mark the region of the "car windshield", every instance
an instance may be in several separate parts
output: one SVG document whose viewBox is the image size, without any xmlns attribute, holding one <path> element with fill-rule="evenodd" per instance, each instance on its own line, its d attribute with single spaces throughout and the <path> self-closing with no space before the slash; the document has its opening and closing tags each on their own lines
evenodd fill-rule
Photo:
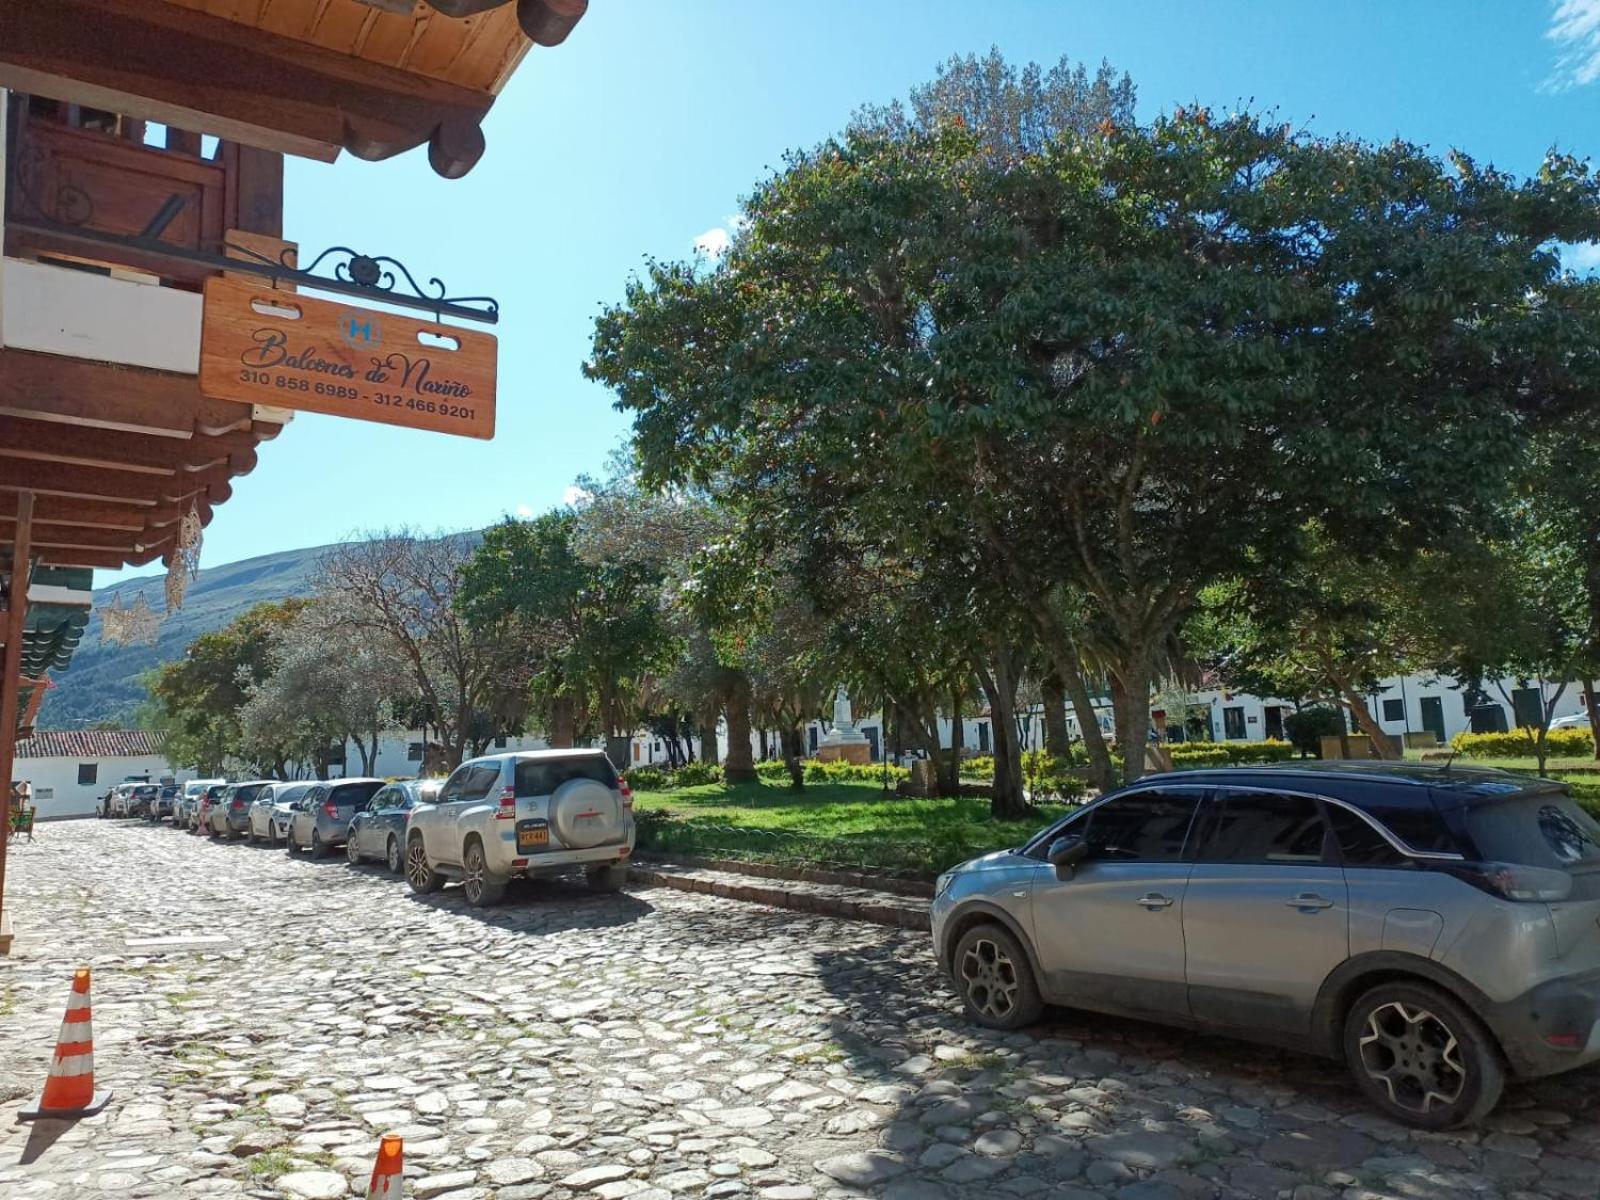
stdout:
<svg viewBox="0 0 1600 1200">
<path fill-rule="evenodd" d="M 380 781 L 370 781 L 337 786 L 330 791 L 329 799 L 337 806 L 344 807 L 365 804 L 384 784 Z"/>
<path fill-rule="evenodd" d="M 275 791 L 274 804 L 291 804 L 299 800 L 309 790 L 311 785 L 302 783 Z"/>
<path fill-rule="evenodd" d="M 545 796 L 553 793 L 564 784 L 574 779 L 586 779 L 595 781 L 609 788 L 616 786 L 616 776 L 608 759 L 601 755 L 587 755 L 569 759 L 547 760 L 526 759 L 517 761 L 515 772 L 515 786 L 517 796 Z"/>
<path fill-rule="evenodd" d="M 1484 860 L 1558 869 L 1570 872 L 1600 872 L 1600 824 L 1569 796 L 1553 791 L 1525 793 L 1502 801 L 1473 805 L 1465 810 L 1466 827 Z"/>
</svg>

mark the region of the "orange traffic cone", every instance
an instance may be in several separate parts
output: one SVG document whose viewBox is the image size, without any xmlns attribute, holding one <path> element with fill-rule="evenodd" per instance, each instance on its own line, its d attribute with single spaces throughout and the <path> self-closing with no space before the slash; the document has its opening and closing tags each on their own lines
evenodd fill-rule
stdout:
<svg viewBox="0 0 1600 1200">
<path fill-rule="evenodd" d="M 112 1097 L 109 1091 L 96 1093 L 94 1086 L 92 1015 L 90 999 L 90 970 L 82 967 L 75 973 L 68 1005 L 51 1066 L 41 1097 L 34 1108 L 19 1112 L 18 1121 L 41 1119 L 75 1119 L 94 1115 L 102 1110 Z"/>
<path fill-rule="evenodd" d="M 367 1192 L 367 1200 L 401 1200 L 403 1193 L 403 1138 L 397 1134 L 385 1134 L 382 1138 Z"/>
</svg>

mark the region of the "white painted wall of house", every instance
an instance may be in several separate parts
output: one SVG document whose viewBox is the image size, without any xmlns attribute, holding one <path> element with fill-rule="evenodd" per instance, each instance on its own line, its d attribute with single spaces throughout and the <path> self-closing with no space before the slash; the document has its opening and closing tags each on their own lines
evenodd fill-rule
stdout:
<svg viewBox="0 0 1600 1200">
<path fill-rule="evenodd" d="M 164 757 L 157 755 L 138 756 L 76 757 L 29 757 L 16 759 L 14 778 L 30 783 L 39 821 L 95 815 L 98 800 L 114 785 L 132 776 L 148 776 L 152 782 L 169 776 L 180 781 L 196 777 L 193 771 L 174 772 Z M 78 783 L 80 766 L 95 766 L 95 783 L 83 784 Z"/>
</svg>

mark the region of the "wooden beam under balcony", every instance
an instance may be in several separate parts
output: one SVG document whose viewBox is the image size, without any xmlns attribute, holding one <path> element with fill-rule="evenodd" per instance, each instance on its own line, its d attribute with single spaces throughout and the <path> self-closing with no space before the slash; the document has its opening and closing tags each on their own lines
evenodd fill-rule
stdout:
<svg viewBox="0 0 1600 1200">
<path fill-rule="evenodd" d="M 467 173 L 484 150 L 481 123 L 494 98 L 494 90 L 465 87 L 441 79 L 161 0 L 0 0 L 0 86 L 212 134 L 231 141 L 332 162 L 342 148 L 366 159 L 382 159 L 426 143 L 434 170 L 451 179 Z M 514 62 L 527 43 L 513 26 L 518 43 L 500 56 Z M 291 0 L 289 8 L 314 6 Z"/>
<path fill-rule="evenodd" d="M 0 414 L 184 439 L 198 432 L 213 435 L 251 429 L 253 422 L 251 406 L 202 396 L 196 376 L 4 348 L 0 348 Z"/>
</svg>

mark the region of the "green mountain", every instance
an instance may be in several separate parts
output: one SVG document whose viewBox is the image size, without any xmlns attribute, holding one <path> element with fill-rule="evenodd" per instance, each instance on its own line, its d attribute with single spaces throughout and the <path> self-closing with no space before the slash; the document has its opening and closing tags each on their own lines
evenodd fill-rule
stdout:
<svg viewBox="0 0 1600 1200">
<path fill-rule="evenodd" d="M 318 557 L 332 547 L 320 546 L 281 552 L 214 567 L 204 567 L 191 583 L 182 608 L 161 623 L 155 645 L 114 645 L 101 642 L 101 620 L 95 611 L 67 670 L 52 675 L 55 686 L 43 702 L 38 723 L 40 729 L 73 729 L 112 721 L 125 728 L 133 725 L 135 708 L 146 698 L 138 676 L 158 664 L 179 659 L 193 638 L 224 626 L 253 605 L 308 593 L 307 579 Z M 109 604 L 116 593 L 128 607 L 141 592 L 158 614 L 165 613 L 164 571 L 94 590 L 95 610 Z"/>
</svg>

